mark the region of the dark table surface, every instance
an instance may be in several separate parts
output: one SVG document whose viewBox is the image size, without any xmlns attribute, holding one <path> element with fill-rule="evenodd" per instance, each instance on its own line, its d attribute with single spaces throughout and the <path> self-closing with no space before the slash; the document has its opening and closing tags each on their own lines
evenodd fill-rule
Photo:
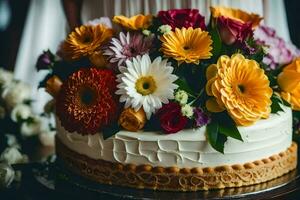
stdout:
<svg viewBox="0 0 300 200">
<path fill-rule="evenodd" d="M 85 187 L 79 187 L 73 184 L 60 183 L 60 186 L 54 189 L 38 181 L 34 172 L 29 168 L 24 172 L 20 183 L 15 183 L 11 188 L 4 190 L 0 190 L 0 200 L 10 199 L 35 200 L 65 199 L 69 200 L 82 199 L 152 199 L 194 199 L 203 199 L 203 197 L 210 199 L 221 199 L 222 195 L 216 195 L 219 194 L 223 194 L 229 191 L 231 195 L 235 191 L 239 192 L 239 194 L 243 194 L 241 189 L 218 191 L 219 190 L 194 193 L 155 192 L 147 190 L 139 190 L 114 187 L 115 186 L 99 186 L 98 189 L 106 192 L 87 191 Z M 300 199 L 300 165 L 297 170 L 291 173 L 291 175 L 286 176 L 285 180 L 289 179 L 293 180 L 286 185 L 270 191 L 258 193 L 250 195 L 233 195 L 231 198 L 238 199 L 242 198 L 243 199 L 280 199 L 289 200 Z M 53 149 L 45 148 L 38 148 L 35 155 L 32 156 L 32 160 L 38 160 L 41 158 L 53 153 Z M 90 183 L 83 180 L 80 185 L 85 185 Z M 58 188 L 65 188 L 67 189 L 57 189 Z M 228 195 L 226 199 L 230 199 Z"/>
</svg>

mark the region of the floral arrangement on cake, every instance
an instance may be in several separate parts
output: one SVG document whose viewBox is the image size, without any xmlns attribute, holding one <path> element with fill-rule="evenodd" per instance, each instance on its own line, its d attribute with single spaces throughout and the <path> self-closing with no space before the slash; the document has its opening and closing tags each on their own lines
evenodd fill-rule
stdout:
<svg viewBox="0 0 300 200">
<path fill-rule="evenodd" d="M 293 45 L 286 43 L 271 29 L 260 25 L 262 19 L 260 16 L 237 9 L 222 7 L 211 7 L 211 17 L 208 25 L 197 9 L 177 9 L 161 11 L 156 15 L 114 16 L 112 22 L 105 17 L 88 22 L 72 31 L 61 44 L 55 56 L 48 49 L 38 58 L 37 70 L 50 70 L 41 84 L 55 99 L 56 114 L 63 127 L 70 132 L 77 132 L 83 135 L 101 132 L 104 138 L 108 138 L 121 130 L 137 132 L 148 131 L 156 131 L 160 134 L 175 134 L 184 129 L 206 127 L 208 140 L 213 148 L 222 153 L 228 136 L 242 141 L 237 126 L 249 126 L 262 119 L 267 119 L 271 113 L 282 111 L 281 104 L 291 105 L 294 110 L 300 110 L 300 63 L 299 52 Z"/>
</svg>

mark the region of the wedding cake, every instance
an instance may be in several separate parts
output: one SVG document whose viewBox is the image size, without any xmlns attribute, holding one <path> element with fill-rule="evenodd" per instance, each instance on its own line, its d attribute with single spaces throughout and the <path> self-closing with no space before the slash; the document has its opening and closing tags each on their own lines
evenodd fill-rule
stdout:
<svg viewBox="0 0 300 200">
<path fill-rule="evenodd" d="M 122 16 L 116 16 L 111 20 L 122 28 L 120 32 L 113 28 L 110 19 L 104 17 L 89 22 L 77 28 L 62 42 L 56 56 L 47 50 L 38 60 L 39 69 L 48 69 L 49 73 L 41 84 L 54 98 L 57 130 L 56 141 L 56 153 L 66 169 L 98 183 L 138 188 L 146 188 L 158 190 L 191 191 L 250 185 L 268 181 L 287 173 L 297 167 L 297 144 L 292 141 L 293 127 L 293 112 L 300 110 L 300 59 L 298 50 L 291 45 L 284 45 L 287 57 L 280 63 L 273 62 L 267 39 L 277 39 L 275 33 L 267 36 L 269 28 L 260 26 L 261 17 L 236 9 L 221 7 L 212 7 L 210 23 L 206 25 L 203 16 L 195 9 L 178 9 L 159 12 L 156 16 L 140 14 L 129 18 Z"/>
</svg>

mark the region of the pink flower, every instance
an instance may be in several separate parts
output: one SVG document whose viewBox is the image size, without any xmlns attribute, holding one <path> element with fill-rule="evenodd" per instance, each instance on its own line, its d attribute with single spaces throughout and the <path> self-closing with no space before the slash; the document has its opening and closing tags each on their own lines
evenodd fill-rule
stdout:
<svg viewBox="0 0 300 200">
<path fill-rule="evenodd" d="M 243 23 L 239 21 L 222 16 L 217 18 L 217 22 L 221 39 L 225 44 L 230 45 L 235 44 L 233 43 L 243 44 L 245 41 L 247 39 L 253 35 L 252 24 L 253 23 Z"/>
<path fill-rule="evenodd" d="M 158 17 L 162 23 L 162 24 L 166 24 L 171 26 L 173 31 L 175 28 L 179 28 L 179 29 L 184 27 L 187 28 L 191 27 L 196 28 L 201 28 L 202 30 L 206 29 L 204 17 L 200 14 L 198 9 L 170 9 L 172 10 L 163 11 L 159 11 L 158 16 Z"/>
<path fill-rule="evenodd" d="M 163 106 L 160 110 L 158 110 L 157 114 L 160 124 L 161 128 L 163 129 L 165 133 L 169 134 L 171 133 L 175 133 L 185 128 L 188 122 L 188 118 L 182 115 L 181 111 L 181 107 L 178 103 L 172 102 L 169 103 L 164 105 Z"/>
<path fill-rule="evenodd" d="M 254 33 L 254 37 L 259 44 L 264 45 L 268 48 L 267 53 L 267 55 L 263 58 L 263 62 L 271 68 L 269 69 L 276 69 L 277 66 L 282 65 L 289 63 L 296 57 L 300 56 L 300 52 L 293 44 L 285 42 L 281 37 L 277 36 L 275 30 L 269 27 L 265 26 L 259 26 L 255 31 Z"/>
<path fill-rule="evenodd" d="M 108 58 L 111 63 L 117 63 L 117 67 L 118 66 L 124 65 L 126 60 L 130 60 L 134 57 L 138 56 L 139 55 L 143 55 L 149 52 L 152 45 L 152 43 L 153 37 L 149 36 L 147 37 L 139 33 L 131 33 L 127 32 L 126 36 L 123 32 L 120 32 L 119 37 L 120 38 L 113 38 L 110 46 L 104 51 L 104 55 L 108 56 L 110 58 Z"/>
</svg>

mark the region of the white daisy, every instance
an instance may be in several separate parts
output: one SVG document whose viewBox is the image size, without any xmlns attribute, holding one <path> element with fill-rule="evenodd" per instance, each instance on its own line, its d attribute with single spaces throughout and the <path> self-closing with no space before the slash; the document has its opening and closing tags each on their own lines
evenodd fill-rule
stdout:
<svg viewBox="0 0 300 200">
<path fill-rule="evenodd" d="M 117 81 L 119 82 L 118 87 L 116 94 L 120 95 L 120 102 L 125 102 L 125 108 L 131 107 L 138 111 L 142 106 L 149 120 L 151 115 L 157 111 L 158 109 L 162 107 L 162 103 L 166 105 L 169 101 L 169 99 L 174 99 L 174 90 L 179 87 L 173 82 L 179 78 L 171 72 L 173 72 L 173 67 L 168 63 L 166 58 L 164 61 L 161 57 L 157 57 L 152 63 L 149 56 L 150 55 L 146 54 L 132 59 L 132 61 L 128 60 L 126 62 L 126 67 L 123 66 L 119 67 L 121 74 L 118 75 Z"/>
</svg>

